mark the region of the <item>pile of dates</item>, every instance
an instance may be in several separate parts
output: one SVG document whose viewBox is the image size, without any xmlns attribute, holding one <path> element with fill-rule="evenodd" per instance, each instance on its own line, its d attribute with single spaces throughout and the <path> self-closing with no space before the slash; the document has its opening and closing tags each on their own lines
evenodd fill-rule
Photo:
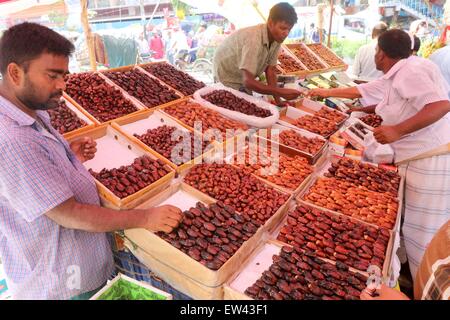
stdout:
<svg viewBox="0 0 450 320">
<path fill-rule="evenodd" d="M 324 69 L 327 67 L 321 63 L 318 59 L 305 48 L 302 46 L 297 46 L 295 47 L 290 49 L 295 56 L 310 70 L 319 70 Z"/>
<path fill-rule="evenodd" d="M 197 103 L 189 101 L 185 101 L 178 104 L 175 104 L 164 108 L 163 111 L 182 122 L 193 129 L 196 122 L 201 122 L 203 133 L 209 129 L 217 129 L 222 132 L 224 141 L 226 138 L 226 129 L 238 130 L 240 129 L 245 131 L 249 128 L 244 124 L 224 117 L 217 112 L 201 106 Z"/>
<path fill-rule="evenodd" d="M 179 144 L 183 142 L 183 136 L 181 136 L 177 139 L 172 139 L 172 135 L 178 128 L 171 126 L 164 125 L 153 129 L 149 129 L 145 134 L 140 135 L 134 134 L 134 136 L 157 152 L 177 165 L 184 163 L 183 159 L 186 160 L 183 153 L 182 147 L 174 159 L 172 156 L 172 150 Z M 203 140 L 200 136 L 195 139 L 193 134 L 190 134 L 190 157 L 188 161 L 201 155 L 208 150 L 206 150 L 209 144 L 208 142 Z"/>
<path fill-rule="evenodd" d="M 277 212 L 279 208 L 287 202 L 289 196 L 274 189 L 268 186 L 255 177 L 227 164 L 201 164 L 193 167 L 184 179 L 186 183 L 206 194 L 233 207 L 237 211 L 248 217 L 252 218 L 252 221 L 262 224 L 266 222 L 271 216 Z"/>
<path fill-rule="evenodd" d="M 85 121 L 79 118 L 78 117 L 75 112 L 69 109 L 64 100 L 60 100 L 57 108 L 47 110 L 50 117 L 52 126 L 61 134 L 64 134 L 70 132 L 87 125 Z"/>
<path fill-rule="evenodd" d="M 156 64 L 151 64 L 142 66 L 143 69 L 160 79 L 166 83 L 186 96 L 191 95 L 196 91 L 206 86 L 204 83 L 193 78 L 189 75 L 177 69 L 169 64 L 165 63 L 158 63 Z"/>
<path fill-rule="evenodd" d="M 285 145 L 290 147 L 313 155 L 317 154 L 320 149 L 322 148 L 325 143 L 325 141 L 318 138 L 310 138 L 300 135 L 296 131 L 292 130 L 283 130 L 279 135 L 279 140 L 281 144 Z"/>
<path fill-rule="evenodd" d="M 168 242 L 173 246 L 182 251 L 211 270 L 219 270 L 223 264 L 227 262 L 242 245 L 246 241 L 255 234 L 259 227 L 258 222 L 252 222 L 250 218 L 237 213 L 230 207 L 219 201 L 215 204 L 212 204 L 208 207 L 199 201 L 195 207 L 183 212 L 183 219 L 178 228 L 169 234 L 159 232 L 158 236 Z"/>
<path fill-rule="evenodd" d="M 338 130 L 338 126 L 333 122 L 327 120 L 316 116 L 306 115 L 295 120 L 292 124 L 295 126 L 320 135 L 326 137 Z"/>
<path fill-rule="evenodd" d="M 381 116 L 374 114 L 369 114 L 360 118 L 361 121 L 374 128 L 379 127 L 382 123 L 383 120 Z"/>
<path fill-rule="evenodd" d="M 366 272 L 370 265 L 374 265 L 382 269 L 388 243 L 391 235 L 387 229 L 373 227 L 357 222 L 353 222 L 348 218 L 305 206 L 298 206 L 295 210 L 289 213 L 286 224 L 281 229 L 277 239 L 285 243 L 309 250 L 313 251 L 316 255 L 320 257 L 343 262 L 356 269 Z"/>
<path fill-rule="evenodd" d="M 319 56 L 331 67 L 337 67 L 346 64 L 333 53 L 331 52 L 321 44 L 309 44 L 308 46 L 315 54 Z"/>
<path fill-rule="evenodd" d="M 338 124 L 339 123 L 340 123 L 346 119 L 346 116 L 334 110 L 330 110 L 326 108 L 321 108 L 320 110 L 314 113 L 316 116 L 321 117 Z"/>
<path fill-rule="evenodd" d="M 251 148 L 250 152 L 247 148 L 245 155 L 245 164 L 239 164 L 239 158 L 236 154 L 235 159 L 236 165 L 245 172 L 250 174 L 254 174 L 270 182 L 282 187 L 292 190 L 296 190 L 300 185 L 313 171 L 312 167 L 305 158 L 298 155 L 291 156 L 281 153 L 274 159 L 275 156 L 268 155 L 270 149 L 266 149 L 265 151 L 256 152 Z M 273 172 L 262 172 L 262 168 L 268 171 L 272 166 Z M 258 162 L 255 164 L 252 162 Z"/>
<path fill-rule="evenodd" d="M 106 83 L 106 81 L 97 74 L 93 73 L 80 73 L 69 75 L 66 82 L 66 92 L 71 97 L 95 118 L 101 122 L 105 122 L 110 121 L 134 112 L 139 110 L 133 105 L 133 103 L 124 97 L 120 90 Z"/>
<path fill-rule="evenodd" d="M 167 103 L 180 98 L 174 91 L 163 85 L 157 80 L 146 75 L 137 69 L 132 69 L 125 72 L 105 72 L 104 74 L 116 84 L 125 90 L 127 93 L 136 98 L 146 106 L 146 107 L 151 108 Z"/>
<path fill-rule="evenodd" d="M 163 177 L 173 170 L 160 159 L 153 159 L 147 156 L 142 156 L 134 160 L 133 164 L 112 169 L 102 169 L 99 173 L 95 172 L 91 169 L 89 169 L 90 174 L 115 194 L 118 198 L 124 198 L 135 193 Z"/>
<path fill-rule="evenodd" d="M 272 115 L 270 111 L 266 109 L 261 108 L 250 102 L 244 99 L 238 97 L 226 90 L 216 90 L 212 92 L 204 95 L 203 94 L 202 98 L 215 105 L 233 111 L 240 112 L 245 114 L 262 118 L 270 117 Z"/>
<path fill-rule="evenodd" d="M 281 68 L 287 73 L 295 72 L 303 70 L 305 70 L 303 66 L 289 55 L 282 52 L 282 53 L 279 54 L 278 59 L 281 65 Z"/>
<path fill-rule="evenodd" d="M 343 180 L 366 187 L 367 189 L 378 192 L 387 192 L 395 196 L 398 194 L 401 177 L 397 172 L 372 165 L 367 164 L 347 158 L 342 158 L 336 163 L 332 163 L 325 176 Z"/>
<path fill-rule="evenodd" d="M 360 293 L 366 288 L 367 277 L 362 274 L 349 271 L 348 266 L 341 262 L 337 262 L 336 265 L 323 261 L 310 251 L 305 252 L 298 247 L 283 246 L 279 255 L 273 255 L 273 263 L 268 270 L 264 271 L 261 277 L 250 287 L 245 290 L 245 294 L 254 299 L 261 300 L 359 300 Z"/>
<path fill-rule="evenodd" d="M 388 229 L 392 229 L 396 221 L 398 208 L 398 199 L 393 195 L 386 192 L 375 192 L 366 188 L 347 181 L 333 178 L 319 178 L 303 198 L 304 200 L 324 208 L 336 211 L 363 221 L 383 227 Z"/>
</svg>

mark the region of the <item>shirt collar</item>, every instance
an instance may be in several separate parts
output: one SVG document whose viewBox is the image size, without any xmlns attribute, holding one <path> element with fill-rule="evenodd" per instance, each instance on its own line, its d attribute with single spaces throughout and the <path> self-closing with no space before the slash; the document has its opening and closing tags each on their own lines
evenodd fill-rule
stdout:
<svg viewBox="0 0 450 320">
<path fill-rule="evenodd" d="M 411 57 L 410 57 L 406 59 L 402 59 L 395 64 L 382 78 L 386 80 L 392 78 L 409 60 L 410 62 Z"/>
<path fill-rule="evenodd" d="M 10 101 L 0 95 L 0 114 L 2 114 L 17 122 L 18 126 L 31 126 L 36 123 L 36 119 L 30 116 L 21 110 Z M 39 118 L 43 120 L 46 125 L 50 124 L 49 116 L 47 112 L 42 110 L 37 110 L 36 113 Z"/>
<path fill-rule="evenodd" d="M 266 45 L 268 46 L 266 47 L 270 47 L 270 43 L 269 38 L 268 31 L 267 27 L 268 28 L 267 24 L 261 24 L 262 30 L 262 36 L 263 44 Z"/>
<path fill-rule="evenodd" d="M 8 117 L 17 122 L 19 126 L 30 126 L 34 124 L 36 120 L 21 110 L 11 102 L 2 96 L 0 96 L 0 113 Z"/>
</svg>

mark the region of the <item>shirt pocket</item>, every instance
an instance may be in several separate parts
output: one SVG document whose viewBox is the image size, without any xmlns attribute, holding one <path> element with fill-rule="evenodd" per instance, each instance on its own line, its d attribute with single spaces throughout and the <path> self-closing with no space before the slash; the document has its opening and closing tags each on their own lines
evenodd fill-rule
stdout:
<svg viewBox="0 0 450 320">
<path fill-rule="evenodd" d="M 390 87 L 382 101 L 377 108 L 376 113 L 380 115 L 383 119 L 383 125 L 395 125 L 403 121 L 402 113 L 403 115 L 404 109 L 407 105 L 408 101 L 400 96 L 396 90 Z"/>
</svg>

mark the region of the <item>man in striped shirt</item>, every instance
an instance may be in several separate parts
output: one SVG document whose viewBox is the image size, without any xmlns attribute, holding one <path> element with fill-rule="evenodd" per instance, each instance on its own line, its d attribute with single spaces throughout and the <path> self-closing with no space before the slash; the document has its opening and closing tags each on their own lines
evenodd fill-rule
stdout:
<svg viewBox="0 0 450 320">
<path fill-rule="evenodd" d="M 440 228 L 430 243 L 424 255 L 419 267 L 414 284 L 414 300 L 450 300 L 450 220 Z M 361 295 L 361 299 L 366 300 L 410 300 L 407 296 L 396 290 L 382 285 L 375 297 L 370 294 L 370 291 L 363 291 Z"/>
<path fill-rule="evenodd" d="M 49 117 L 45 110 L 56 107 L 65 87 L 64 77 L 68 72 L 69 57 L 73 50 L 73 45 L 66 39 L 48 28 L 32 23 L 23 23 L 7 30 L 0 41 L 0 71 L 3 77 L 0 87 L 0 253 L 10 288 L 14 299 L 69 299 L 97 290 L 104 284 L 113 271 L 112 253 L 105 232 L 131 228 L 144 228 L 155 231 L 171 232 L 181 220 L 181 212 L 177 207 L 165 206 L 144 210 L 117 211 L 100 207 L 99 199 L 94 180 L 81 163 L 93 158 L 96 151 L 95 142 L 90 139 L 81 139 L 69 145 L 51 125 Z"/>
</svg>

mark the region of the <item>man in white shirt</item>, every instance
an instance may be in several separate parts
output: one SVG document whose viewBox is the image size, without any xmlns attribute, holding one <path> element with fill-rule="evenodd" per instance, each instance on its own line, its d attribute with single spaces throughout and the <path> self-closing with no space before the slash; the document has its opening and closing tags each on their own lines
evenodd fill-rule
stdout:
<svg viewBox="0 0 450 320">
<path fill-rule="evenodd" d="M 450 45 L 449 43 L 446 47 L 439 49 L 432 54 L 429 58 L 432 61 L 439 67 L 444 77 L 449 85 L 450 87 Z M 450 98 L 450 92 L 449 90 L 448 94 L 449 100 Z"/>
<path fill-rule="evenodd" d="M 382 76 L 382 72 L 376 69 L 375 61 L 374 59 L 376 51 L 377 41 L 378 37 L 388 29 L 388 26 L 384 22 L 380 22 L 375 25 L 372 31 L 372 40 L 370 43 L 363 46 L 359 49 L 355 57 L 352 73 L 358 78 L 368 79 L 369 80 L 376 79 Z"/>
<path fill-rule="evenodd" d="M 380 144 L 390 144 L 395 153 L 395 163 L 401 163 L 400 169 L 405 176 L 404 221 L 402 228 L 409 264 L 413 279 L 426 248 L 436 232 L 450 217 L 450 155 L 448 148 L 450 141 L 450 102 L 448 98 L 448 85 L 437 66 L 429 60 L 410 55 L 412 46 L 411 38 L 406 32 L 396 29 L 385 32 L 379 37 L 377 51 L 375 58 L 377 69 L 383 71 L 384 75 L 381 79 L 386 82 L 383 97 L 376 107 L 374 111 L 384 119 L 382 125 L 374 130 L 374 136 Z M 367 96 L 372 83 L 352 88 L 324 90 L 311 90 L 309 96 L 358 98 Z"/>
</svg>

